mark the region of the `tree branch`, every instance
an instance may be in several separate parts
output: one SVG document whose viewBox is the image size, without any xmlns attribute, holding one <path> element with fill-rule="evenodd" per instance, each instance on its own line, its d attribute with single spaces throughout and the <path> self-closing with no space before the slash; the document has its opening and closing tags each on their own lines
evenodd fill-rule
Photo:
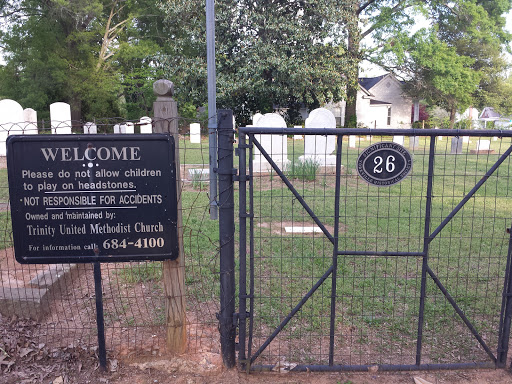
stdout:
<svg viewBox="0 0 512 384">
<path fill-rule="evenodd" d="M 361 5 L 356 12 L 356 15 L 359 16 L 365 9 L 376 1 L 377 0 L 368 0 L 366 3 Z"/>
<path fill-rule="evenodd" d="M 391 14 L 394 14 L 400 11 L 407 9 L 407 8 L 411 7 L 411 5 L 405 6 L 402 5 L 407 1 L 405 0 L 400 0 L 391 10 Z M 363 39 L 377 28 L 377 23 L 376 23 L 371 26 L 365 31 L 361 33 L 361 39 Z"/>
</svg>

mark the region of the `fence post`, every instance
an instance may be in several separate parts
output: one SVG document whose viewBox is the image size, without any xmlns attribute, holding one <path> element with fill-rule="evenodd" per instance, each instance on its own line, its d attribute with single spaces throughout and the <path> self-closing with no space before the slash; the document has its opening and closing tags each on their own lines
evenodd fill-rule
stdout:
<svg viewBox="0 0 512 384">
<path fill-rule="evenodd" d="M 218 203 L 219 209 L 220 264 L 220 312 L 219 316 L 221 344 L 221 351 L 224 364 L 227 368 L 232 368 L 235 364 L 235 348 L 236 326 L 234 322 L 235 304 L 235 278 L 234 245 L 235 226 L 234 221 L 234 199 L 233 178 L 234 174 L 233 161 L 233 145 L 234 139 L 232 110 L 218 110 L 218 165 L 219 195 Z"/>
<path fill-rule="evenodd" d="M 158 80 L 153 85 L 153 89 L 157 98 L 153 105 L 154 109 L 154 120 L 153 133 L 168 133 L 174 136 L 176 146 L 175 150 L 176 172 L 176 184 L 178 200 L 177 210 L 179 251 L 179 257 L 175 260 L 167 260 L 163 262 L 163 279 L 166 302 L 167 347 L 169 352 L 178 353 L 184 352 L 186 345 L 186 315 L 184 269 L 183 229 L 182 224 L 181 193 L 181 184 L 179 154 L 178 119 L 177 102 L 173 100 L 172 96 L 174 91 L 173 83 L 167 80 Z"/>
</svg>

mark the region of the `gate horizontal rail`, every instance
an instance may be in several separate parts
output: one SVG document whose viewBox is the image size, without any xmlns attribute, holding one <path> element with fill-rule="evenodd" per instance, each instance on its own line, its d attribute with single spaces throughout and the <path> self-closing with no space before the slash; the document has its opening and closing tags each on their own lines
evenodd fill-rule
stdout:
<svg viewBox="0 0 512 384">
<path fill-rule="evenodd" d="M 367 128 L 337 128 L 333 129 L 323 128 L 283 128 L 261 127 L 240 127 L 239 132 L 246 134 L 297 135 L 354 135 L 360 136 L 364 135 L 379 136 L 388 136 L 392 135 L 407 136 L 413 136 L 432 137 L 443 136 L 456 137 L 461 136 L 484 137 L 512 137 L 512 130 L 473 130 L 451 129 L 400 129 L 378 128 L 373 129 Z"/>
<path fill-rule="evenodd" d="M 510 202 L 512 131 L 496 130 L 394 129 L 330 129 L 244 127 L 239 129 L 240 177 L 240 265 L 239 364 L 247 370 L 269 370 L 283 364 L 293 371 L 365 371 L 376 367 L 380 370 L 429 370 L 504 367 L 506 363 L 512 311 L 512 237 L 499 230 L 512 221 Z M 422 137 L 423 145 L 413 150 L 414 168 L 401 184 L 374 189 L 353 172 L 356 157 L 368 145 L 390 136 Z M 274 160 L 271 152 L 259 142 L 258 134 L 336 136 L 336 172 L 319 167 L 316 176 L 307 180 Z M 469 147 L 462 156 L 448 156 L 448 144 L 441 144 L 440 137 L 495 137 L 497 153 L 470 153 Z M 311 223 L 319 227 L 322 233 L 315 235 L 285 235 L 284 226 Z M 267 172 L 256 172 L 252 163 L 254 147 L 270 166 Z M 294 140 L 287 140 L 293 162 L 305 149 Z M 342 139 L 350 135 L 360 136 L 358 148 L 347 146 Z M 446 356 L 451 345 L 461 350 L 457 363 Z"/>
</svg>

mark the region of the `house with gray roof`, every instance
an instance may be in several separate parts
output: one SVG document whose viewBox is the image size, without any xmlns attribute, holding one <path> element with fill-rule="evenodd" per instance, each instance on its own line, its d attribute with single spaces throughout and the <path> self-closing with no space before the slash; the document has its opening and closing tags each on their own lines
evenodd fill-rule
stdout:
<svg viewBox="0 0 512 384">
<path fill-rule="evenodd" d="M 359 126 L 374 128 L 411 128 L 411 115 L 413 100 L 403 93 L 402 83 L 395 78 L 391 73 L 376 77 L 359 79 L 359 88 L 357 96 L 356 112 Z M 329 109 L 334 113 L 337 121 L 337 125 L 344 126 L 345 102 L 330 104 L 325 107 Z"/>
</svg>

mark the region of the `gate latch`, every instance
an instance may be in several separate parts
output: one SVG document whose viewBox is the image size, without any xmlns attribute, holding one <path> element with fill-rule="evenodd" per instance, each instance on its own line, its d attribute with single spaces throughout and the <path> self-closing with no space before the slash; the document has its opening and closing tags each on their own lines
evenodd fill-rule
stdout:
<svg viewBox="0 0 512 384">
<path fill-rule="evenodd" d="M 507 228 L 506 231 L 509 235 L 511 232 L 511 228 Z"/>
</svg>

